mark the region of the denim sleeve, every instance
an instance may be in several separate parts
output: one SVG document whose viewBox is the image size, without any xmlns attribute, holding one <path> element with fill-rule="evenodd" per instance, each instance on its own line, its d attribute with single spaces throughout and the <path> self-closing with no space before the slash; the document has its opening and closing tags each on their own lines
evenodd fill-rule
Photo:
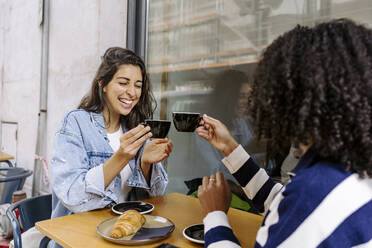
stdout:
<svg viewBox="0 0 372 248">
<path fill-rule="evenodd" d="M 82 212 L 104 207 L 113 201 L 117 201 L 118 199 L 119 192 L 114 192 L 115 184 L 118 180 L 113 180 L 109 186 L 102 192 L 93 187 L 87 182 L 86 177 L 90 170 L 95 170 L 99 173 L 96 167 L 101 165 L 89 165 L 89 161 L 87 153 L 85 149 L 83 140 L 79 134 L 77 134 L 75 130 L 80 130 L 72 125 L 78 125 L 72 121 L 66 121 L 66 119 L 61 129 L 57 133 L 55 137 L 54 153 L 50 164 L 51 172 L 51 185 L 53 190 L 58 198 L 66 208 L 75 213 Z"/>
<path fill-rule="evenodd" d="M 127 181 L 127 185 L 132 187 L 136 187 L 146 189 L 150 196 L 151 197 L 159 196 L 164 194 L 166 187 L 168 183 L 168 177 L 161 163 L 157 163 L 152 165 L 151 177 L 150 181 L 150 185 L 148 185 L 144 176 L 141 169 L 141 158 L 143 151 L 143 146 L 138 155 L 138 159 L 130 161 L 131 170 L 132 168 L 132 173 L 131 177 Z"/>
</svg>

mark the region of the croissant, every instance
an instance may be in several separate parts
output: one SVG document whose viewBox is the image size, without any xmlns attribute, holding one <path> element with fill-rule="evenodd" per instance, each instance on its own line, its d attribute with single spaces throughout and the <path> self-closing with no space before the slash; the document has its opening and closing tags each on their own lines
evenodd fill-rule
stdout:
<svg viewBox="0 0 372 248">
<path fill-rule="evenodd" d="M 127 210 L 117 219 L 112 228 L 109 234 L 110 237 L 115 238 L 122 238 L 122 237 L 136 233 L 142 226 L 145 222 L 146 220 L 144 216 L 137 211 L 135 210 Z"/>
</svg>

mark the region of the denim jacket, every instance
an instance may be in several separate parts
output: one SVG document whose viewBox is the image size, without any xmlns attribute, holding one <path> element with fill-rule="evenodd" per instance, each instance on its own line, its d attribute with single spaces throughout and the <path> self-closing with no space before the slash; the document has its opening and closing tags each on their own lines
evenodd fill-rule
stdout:
<svg viewBox="0 0 372 248">
<path fill-rule="evenodd" d="M 87 178 L 92 170 L 103 170 L 102 164 L 106 162 L 114 153 L 108 141 L 107 135 L 102 114 L 98 114 L 79 109 L 68 113 L 56 134 L 54 144 L 54 153 L 50 165 L 51 169 L 52 191 L 52 218 L 85 211 L 102 208 L 113 203 L 118 203 L 121 187 L 121 181 L 120 174 L 114 178 L 112 182 L 105 188 L 103 186 L 101 191 L 89 184 Z M 138 198 L 157 196 L 164 194 L 168 181 L 168 177 L 161 164 L 162 163 L 153 164 L 151 174 L 150 185 L 148 185 L 142 173 L 140 166 L 140 160 L 143 150 L 142 146 L 136 157 L 129 162 L 132 174 L 127 181 L 127 185 L 133 187 L 131 196 L 131 200 L 138 200 Z M 147 193 L 141 195 L 140 191 Z"/>
</svg>

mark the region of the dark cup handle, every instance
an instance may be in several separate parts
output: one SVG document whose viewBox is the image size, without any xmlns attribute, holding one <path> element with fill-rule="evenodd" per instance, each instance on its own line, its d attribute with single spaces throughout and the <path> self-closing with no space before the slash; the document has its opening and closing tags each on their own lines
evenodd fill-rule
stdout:
<svg viewBox="0 0 372 248">
<path fill-rule="evenodd" d="M 150 125 L 146 124 L 148 123 L 143 122 L 139 123 L 139 125 L 143 125 L 145 127 Z"/>
<path fill-rule="evenodd" d="M 201 124 L 200 123 L 202 119 L 202 116 L 199 116 L 198 120 L 198 124 L 197 127 L 204 126 Z"/>
</svg>

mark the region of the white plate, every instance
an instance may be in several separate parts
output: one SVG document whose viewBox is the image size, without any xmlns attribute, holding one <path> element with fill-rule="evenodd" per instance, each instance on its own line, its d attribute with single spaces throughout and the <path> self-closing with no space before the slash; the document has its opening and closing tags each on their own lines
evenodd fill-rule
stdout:
<svg viewBox="0 0 372 248">
<path fill-rule="evenodd" d="M 205 243 L 204 238 L 204 225 L 202 224 L 195 224 L 197 225 L 193 225 L 186 227 L 183 231 L 183 236 L 187 239 L 191 241 L 199 244 L 203 244 Z"/>
<path fill-rule="evenodd" d="M 132 209 L 136 210 L 142 214 L 146 214 L 151 212 L 154 210 L 154 206 L 151 204 L 146 202 L 138 201 L 129 201 L 127 202 L 119 203 L 115 205 L 112 207 L 112 211 L 117 214 L 122 214 L 126 211 Z"/>
<path fill-rule="evenodd" d="M 167 237 L 172 233 L 175 228 L 175 226 L 173 222 L 166 218 L 158 216 L 147 215 L 143 215 L 146 219 L 145 223 L 142 227 L 137 233 L 130 235 L 117 239 L 109 237 L 109 234 L 115 222 L 119 217 L 110 218 L 100 223 L 97 227 L 96 232 L 103 238 L 108 241 L 119 244 L 128 245 L 137 245 L 135 246 L 156 242 L 163 239 Z"/>
</svg>

